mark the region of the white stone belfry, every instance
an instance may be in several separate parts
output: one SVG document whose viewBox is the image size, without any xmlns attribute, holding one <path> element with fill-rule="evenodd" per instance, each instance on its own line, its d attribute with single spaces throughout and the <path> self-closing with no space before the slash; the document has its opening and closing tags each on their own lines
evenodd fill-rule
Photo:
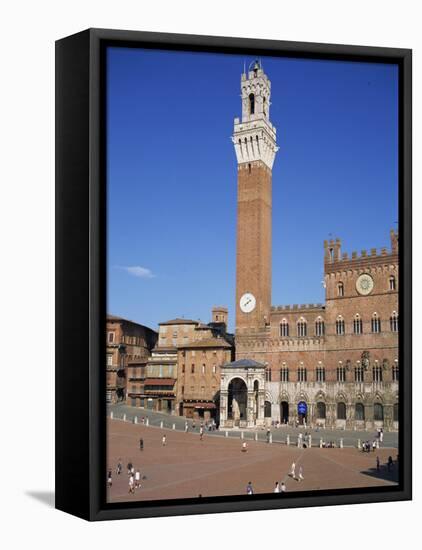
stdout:
<svg viewBox="0 0 422 550">
<path fill-rule="evenodd" d="M 243 73 L 241 77 L 242 119 L 234 118 L 234 133 L 232 139 L 235 149 L 238 164 L 262 161 L 268 168 L 272 169 L 278 147 L 276 143 L 276 130 L 269 119 L 271 83 L 262 68 L 261 63 L 257 60 L 250 65 L 248 74 Z"/>
</svg>

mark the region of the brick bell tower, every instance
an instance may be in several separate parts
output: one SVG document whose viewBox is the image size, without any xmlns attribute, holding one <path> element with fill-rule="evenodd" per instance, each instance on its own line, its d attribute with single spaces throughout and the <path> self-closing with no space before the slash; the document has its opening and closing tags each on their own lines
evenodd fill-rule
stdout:
<svg viewBox="0 0 422 550">
<path fill-rule="evenodd" d="M 272 194 L 272 168 L 278 148 L 276 144 L 276 130 L 269 119 L 271 82 L 264 72 L 260 61 L 255 61 L 250 66 L 248 72 L 241 75 L 242 118 L 235 118 L 233 140 L 238 166 L 236 286 L 236 332 L 240 333 L 252 328 L 260 328 L 269 323 L 271 303 L 271 228 Z"/>
</svg>

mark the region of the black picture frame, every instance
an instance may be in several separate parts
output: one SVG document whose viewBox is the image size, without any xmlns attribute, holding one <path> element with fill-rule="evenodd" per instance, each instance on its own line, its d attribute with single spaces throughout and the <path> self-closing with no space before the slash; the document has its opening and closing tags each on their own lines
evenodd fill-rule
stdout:
<svg viewBox="0 0 422 550">
<path fill-rule="evenodd" d="M 412 499 L 412 373 L 412 274 L 412 214 L 411 210 L 412 142 L 412 50 L 404 49 L 340 45 L 97 29 L 89 29 L 56 42 L 56 414 L 56 508 L 88 520 L 102 520 L 240 511 L 407 500 Z M 400 376 L 399 487 L 390 487 L 292 493 L 281 499 L 274 495 L 256 495 L 252 497 L 227 497 L 115 504 L 105 503 L 105 427 L 106 415 L 104 366 L 105 362 L 104 338 L 106 315 L 105 245 L 106 212 L 105 171 L 105 75 L 104 52 L 108 45 L 157 49 L 297 57 L 302 58 L 393 63 L 399 66 L 399 194 L 400 270 L 401 288 L 399 298 L 401 327 L 399 336 Z M 70 351 L 77 345 L 77 359 Z"/>
</svg>

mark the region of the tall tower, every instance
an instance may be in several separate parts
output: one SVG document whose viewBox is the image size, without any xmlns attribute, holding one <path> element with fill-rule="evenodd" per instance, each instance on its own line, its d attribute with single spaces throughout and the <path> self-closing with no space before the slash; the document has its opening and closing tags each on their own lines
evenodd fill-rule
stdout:
<svg viewBox="0 0 422 550">
<path fill-rule="evenodd" d="M 272 199 L 272 168 L 277 150 L 276 139 L 276 130 L 269 119 L 271 83 L 262 68 L 260 61 L 255 61 L 250 66 L 247 74 L 243 72 L 241 79 L 242 119 L 235 118 L 233 140 L 238 166 L 237 233 L 236 312 L 236 332 L 243 332 L 247 329 L 264 327 L 269 321 L 271 302 L 271 221 Z"/>
</svg>

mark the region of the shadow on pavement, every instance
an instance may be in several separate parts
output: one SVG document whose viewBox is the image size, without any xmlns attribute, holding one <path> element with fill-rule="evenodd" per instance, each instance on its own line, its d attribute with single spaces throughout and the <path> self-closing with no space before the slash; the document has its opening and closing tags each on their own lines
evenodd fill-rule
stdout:
<svg viewBox="0 0 422 550">
<path fill-rule="evenodd" d="M 389 470 L 387 463 L 380 464 L 379 471 L 376 467 L 361 471 L 362 474 L 370 476 L 376 478 L 396 483 L 400 482 L 399 481 L 398 468 L 398 464 L 394 463 Z"/>
</svg>

